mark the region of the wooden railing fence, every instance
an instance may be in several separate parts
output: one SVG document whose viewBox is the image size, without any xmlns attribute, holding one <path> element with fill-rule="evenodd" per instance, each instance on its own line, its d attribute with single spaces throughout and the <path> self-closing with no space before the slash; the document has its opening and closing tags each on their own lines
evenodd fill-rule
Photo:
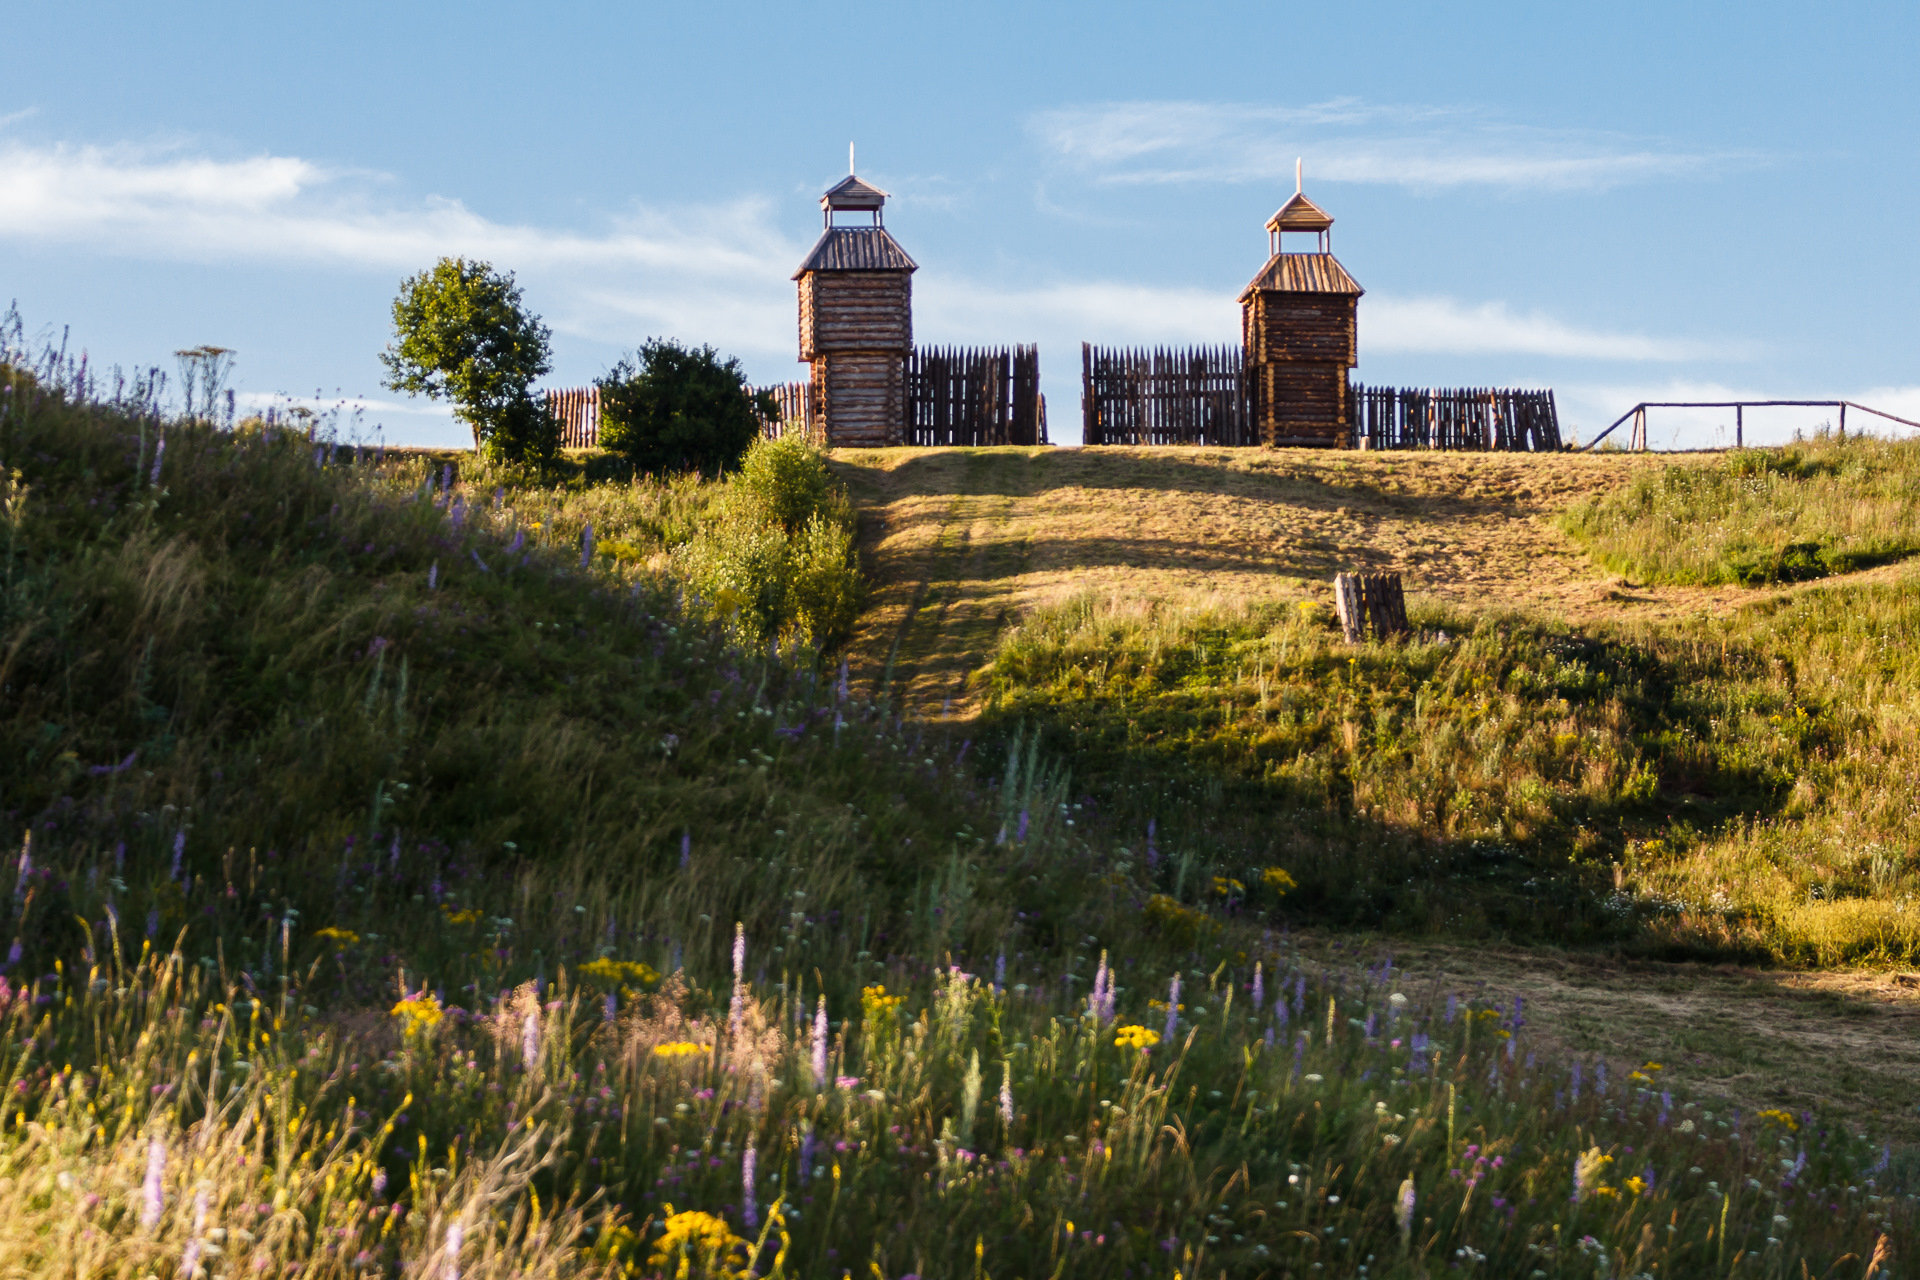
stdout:
<svg viewBox="0 0 1920 1280">
<path fill-rule="evenodd" d="M 762 416 L 762 436 L 775 440 L 788 430 L 798 430 L 806 433 L 809 437 L 817 439 L 817 409 L 813 402 L 811 380 L 755 387 L 749 390 L 756 399 L 763 393 L 770 394 L 778 407 L 773 417 Z"/>
<path fill-rule="evenodd" d="M 1419 449 L 1473 451 L 1556 451 L 1563 447 L 1552 390 L 1391 388 L 1354 385 L 1349 390 L 1355 418 L 1353 436 L 1357 448 L 1378 450 Z"/>
<path fill-rule="evenodd" d="M 1099 348 L 1083 342 L 1083 442 L 1089 445 L 1191 445 L 1240 446 L 1258 443 L 1248 377 L 1242 349 L 1230 346 L 1151 350 Z"/>
<path fill-rule="evenodd" d="M 1039 391 L 1039 366 L 1037 346 L 1024 345 L 1011 348 L 981 349 L 939 347 L 915 349 L 906 359 L 904 443 L 916 447 L 953 446 L 1031 445 L 1046 443 L 1044 404 Z"/>
</svg>

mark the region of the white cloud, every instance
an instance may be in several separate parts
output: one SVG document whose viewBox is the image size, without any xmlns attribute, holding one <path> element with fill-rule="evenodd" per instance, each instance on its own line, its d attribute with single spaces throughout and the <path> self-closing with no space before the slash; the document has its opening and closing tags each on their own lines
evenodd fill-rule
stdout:
<svg viewBox="0 0 1920 1280">
<path fill-rule="evenodd" d="M 1461 108 L 1385 105 L 1339 100 L 1307 107 L 1146 101 L 1073 106 L 1040 113 L 1029 122 L 1033 131 L 1054 155 L 1108 183 L 1284 182 L 1299 156 L 1315 180 L 1398 185 L 1430 189 L 1471 185 L 1558 190 L 1591 190 L 1651 179 L 1679 176 L 1755 162 L 1749 153 L 1686 151 L 1614 134 L 1513 125 Z"/>
<path fill-rule="evenodd" d="M 1360 313 L 1362 350 L 1388 353 L 1519 354 L 1633 362 L 1675 362 L 1704 359 L 1746 359 L 1745 349 L 1738 344 L 1705 342 L 1585 329 L 1536 311 L 1518 314 L 1499 301 L 1468 305 L 1446 297 L 1398 298 L 1372 295 L 1361 302 Z"/>
</svg>

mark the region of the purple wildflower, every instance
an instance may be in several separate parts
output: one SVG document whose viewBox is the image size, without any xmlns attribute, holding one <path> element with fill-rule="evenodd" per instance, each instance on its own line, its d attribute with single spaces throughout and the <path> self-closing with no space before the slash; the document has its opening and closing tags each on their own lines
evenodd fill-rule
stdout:
<svg viewBox="0 0 1920 1280">
<path fill-rule="evenodd" d="M 165 447 L 166 443 L 164 433 L 159 436 L 156 446 L 156 450 L 150 474 L 150 487 L 157 487 L 160 478 Z"/>
<path fill-rule="evenodd" d="M 615 1022 L 617 1013 L 617 1001 L 615 995 L 610 992 L 605 995 L 603 1005 L 603 1020 L 608 1023 Z"/>
<path fill-rule="evenodd" d="M 818 999 L 812 1031 L 812 1072 L 816 1087 L 824 1087 L 827 1081 L 828 1059 L 828 1023 L 825 999 L 822 994 Z"/>
<path fill-rule="evenodd" d="M 177 882 L 181 877 L 183 856 L 186 839 L 184 831 L 176 832 L 173 844 L 173 848 L 170 879 Z"/>
<path fill-rule="evenodd" d="M 799 1169 L 800 1179 L 804 1183 L 810 1179 L 813 1153 L 816 1145 L 816 1137 L 810 1128 L 803 1137 L 799 1154 Z"/>
<path fill-rule="evenodd" d="M 1023 808 L 1020 815 L 1015 839 L 1017 843 L 1024 843 L 1028 835 L 1030 817 L 1028 809 Z"/>
<path fill-rule="evenodd" d="M 1004 987 L 1006 967 L 1006 958 L 1003 951 L 997 956 L 993 989 L 998 994 Z"/>
<path fill-rule="evenodd" d="M 745 1013 L 745 996 L 744 969 L 746 950 L 743 924 L 736 921 L 736 935 L 732 954 L 734 979 L 729 1015 L 730 1032 L 736 1039 L 741 1035 Z"/>
<path fill-rule="evenodd" d="M 1162 1039 L 1171 1044 L 1176 1031 L 1181 984 L 1179 975 L 1176 973 L 1171 980 L 1167 1005 L 1167 1013 L 1164 1032 Z"/>
<path fill-rule="evenodd" d="M 1147 831 L 1147 841 L 1146 860 L 1148 871 L 1156 869 L 1158 858 L 1158 852 L 1155 837 L 1157 825 L 1157 819 L 1150 819 Z"/>
<path fill-rule="evenodd" d="M 164 1204 L 163 1181 L 167 1160 L 167 1150 L 163 1141 L 156 1135 L 150 1139 L 147 1166 L 142 1189 L 142 1204 L 139 1224 L 147 1230 L 157 1225 L 162 1215 Z"/>
<path fill-rule="evenodd" d="M 388 1179 L 386 1172 L 384 1168 L 376 1170 L 372 1180 L 372 1191 L 375 1198 L 384 1197 Z"/>
<path fill-rule="evenodd" d="M 523 1063 L 527 1069 L 531 1070 L 538 1058 L 541 1045 L 539 1012 L 531 1010 L 524 1016 L 522 1030 L 522 1051 Z"/>
<path fill-rule="evenodd" d="M 685 871 L 690 865 L 690 831 L 683 831 L 680 854 L 679 868 Z"/>
<path fill-rule="evenodd" d="M 1110 989 L 1111 977 L 1107 961 L 1107 953 L 1103 950 L 1089 998 L 1089 1013 L 1098 1023 L 1111 1015 L 1112 998 Z"/>
<path fill-rule="evenodd" d="M 437 572 L 438 568 L 436 559 L 430 566 L 427 584 L 428 590 L 433 590 L 437 589 Z"/>
<path fill-rule="evenodd" d="M 517 529 L 507 551 L 508 556 L 519 553 L 524 546 L 525 538 L 525 531 Z"/>
<path fill-rule="evenodd" d="M 1014 1122 L 1014 1107 L 1010 1081 L 1011 1073 L 1009 1062 L 1003 1061 L 1003 1073 L 999 1096 L 999 1108 L 1003 1122 L 1009 1126 Z"/>
<path fill-rule="evenodd" d="M 1264 1001 L 1263 968 L 1261 962 L 1257 962 L 1252 984 L 1251 998 L 1254 1011 L 1257 1015 L 1261 1011 Z"/>
<path fill-rule="evenodd" d="M 156 907 L 149 910 L 146 925 L 146 936 L 150 939 L 156 938 L 160 922 L 160 912 Z M 20 943 L 16 940 L 10 959 L 17 961 Z"/>
<path fill-rule="evenodd" d="M 1398 1224 L 1403 1240 L 1410 1237 L 1416 1204 L 1416 1194 L 1412 1178 L 1408 1177 L 1401 1185 L 1398 1200 Z"/>
<path fill-rule="evenodd" d="M 178 1274 L 186 1280 L 190 1280 L 199 1264 L 199 1259 L 202 1249 L 202 1234 L 204 1230 L 209 1198 L 205 1189 L 196 1194 L 194 1222 L 190 1239 L 183 1252 Z"/>
<path fill-rule="evenodd" d="M 587 522 L 583 530 L 582 539 L 581 566 L 583 570 L 590 567 L 594 550 L 594 540 L 591 522 Z"/>
<path fill-rule="evenodd" d="M 758 1213 L 755 1199 L 756 1191 L 756 1151 L 750 1143 L 745 1149 L 742 1156 L 741 1170 L 743 1193 L 743 1220 L 750 1229 L 758 1225 Z"/>
<path fill-rule="evenodd" d="M 464 1234 L 462 1224 L 456 1221 L 448 1226 L 446 1233 L 445 1265 L 443 1274 L 444 1280 L 460 1280 L 459 1257 L 462 1247 Z"/>
</svg>

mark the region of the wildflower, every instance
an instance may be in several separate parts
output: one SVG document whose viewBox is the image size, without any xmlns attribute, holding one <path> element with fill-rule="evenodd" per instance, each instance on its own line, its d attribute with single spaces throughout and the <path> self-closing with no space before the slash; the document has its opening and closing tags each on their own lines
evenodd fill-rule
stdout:
<svg viewBox="0 0 1920 1280">
<path fill-rule="evenodd" d="M 161 473 L 162 465 L 166 442 L 163 432 L 158 438 L 156 445 L 156 450 L 150 474 L 150 487 L 157 487 Z"/>
<path fill-rule="evenodd" d="M 1780 1125 L 1790 1132 L 1797 1131 L 1799 1124 L 1789 1111 L 1778 1109 L 1769 1109 L 1760 1111 L 1758 1116 L 1764 1121 L 1769 1121 Z"/>
<path fill-rule="evenodd" d="M 1264 992 L 1262 964 L 1257 961 L 1252 984 L 1251 996 L 1253 1009 L 1256 1014 L 1260 1012 L 1264 1001 Z"/>
<path fill-rule="evenodd" d="M 396 1004 L 390 1011 L 392 1015 L 402 1020 L 404 1034 L 409 1037 L 428 1033 L 438 1024 L 444 1013 L 436 996 L 424 992 L 420 995 L 407 997 Z"/>
<path fill-rule="evenodd" d="M 811 1063 L 813 1079 L 817 1087 L 824 1086 L 827 1080 L 828 1062 L 828 1021 L 824 995 L 817 997 L 817 1005 L 812 1030 L 812 1052 Z"/>
<path fill-rule="evenodd" d="M 735 1235 L 724 1220 L 714 1215 L 698 1211 L 675 1213 L 671 1204 L 663 1205 L 667 1215 L 663 1231 L 648 1262 L 649 1267 L 663 1274 L 691 1260 L 704 1268 L 707 1274 L 720 1274 L 730 1269 L 723 1260 L 734 1251 L 748 1249 L 748 1242 Z"/>
<path fill-rule="evenodd" d="M 523 548 L 525 540 L 525 530 L 516 529 L 514 536 L 507 550 L 509 556 L 519 553 Z"/>
<path fill-rule="evenodd" d="M 690 865 L 690 831 L 683 831 L 682 841 L 681 841 L 679 866 L 681 870 L 686 870 Z M 678 746 L 678 739 L 676 735 L 668 735 L 672 746 Z"/>
<path fill-rule="evenodd" d="M 176 881 L 180 880 L 182 869 L 182 861 L 186 837 L 184 831 L 176 832 L 173 845 L 170 879 Z"/>
<path fill-rule="evenodd" d="M 835 1082 L 837 1088 L 844 1090 L 850 1090 L 858 1086 L 862 1082 L 858 1076 L 837 1076 Z"/>
<path fill-rule="evenodd" d="M 1000 1113 L 1004 1124 L 1011 1125 L 1014 1118 L 1014 1106 L 1011 1085 L 1010 1061 L 1003 1060 L 1003 1070 L 999 1098 Z"/>
<path fill-rule="evenodd" d="M 687 1041 L 662 1043 L 655 1046 L 652 1052 L 656 1056 L 669 1059 L 692 1056 L 708 1052 L 709 1046 Z"/>
<path fill-rule="evenodd" d="M 1022 843 L 1026 840 L 1029 827 L 1029 811 L 1024 807 L 1020 814 L 1016 837 L 1016 843 Z"/>
<path fill-rule="evenodd" d="M 888 995 L 885 986 L 877 984 L 863 988 L 862 995 L 863 1010 L 868 1020 L 877 1020 L 890 1013 L 904 1002 L 904 997 L 899 995 Z"/>
<path fill-rule="evenodd" d="M 1180 1008 L 1179 999 L 1181 982 L 1177 972 L 1171 980 L 1167 1006 L 1167 1014 L 1165 1028 L 1161 1038 L 1169 1041 L 1173 1039 L 1176 1030 L 1178 1013 Z"/>
<path fill-rule="evenodd" d="M 359 935 L 353 931 L 332 927 L 326 927 L 315 932 L 315 937 L 334 943 L 337 949 L 343 949 L 357 944 L 360 940 Z"/>
<path fill-rule="evenodd" d="M 1103 951 L 1096 973 L 1092 991 L 1089 997 L 1089 1014 L 1098 1022 L 1111 1016 L 1113 999 L 1111 991 L 1111 976 L 1107 960 L 1107 953 Z"/>
<path fill-rule="evenodd" d="M 199 1265 L 199 1258 L 202 1251 L 202 1239 L 208 1207 L 208 1194 L 204 1188 L 196 1193 L 193 1228 L 188 1243 L 183 1251 L 178 1274 L 185 1280 L 190 1280 Z"/>
<path fill-rule="evenodd" d="M 1413 1179 L 1409 1175 L 1400 1185 L 1396 1199 L 1398 1228 L 1403 1242 L 1403 1251 L 1409 1246 L 1416 1204 L 1416 1193 Z"/>
<path fill-rule="evenodd" d="M 429 591 L 437 589 L 437 560 L 431 564 L 427 581 L 427 587 Z"/>
<path fill-rule="evenodd" d="M 1606 1164 L 1611 1163 L 1611 1157 L 1604 1155 L 1596 1145 L 1580 1155 L 1576 1160 L 1574 1172 L 1573 1199 L 1575 1203 L 1583 1202 L 1589 1195 L 1610 1192 L 1611 1188 L 1599 1187 L 1598 1180 Z"/>
<path fill-rule="evenodd" d="M 1128 1025 L 1116 1028 L 1116 1038 L 1114 1042 L 1117 1047 L 1126 1047 L 1135 1048 L 1145 1051 L 1160 1042 L 1162 1036 L 1146 1027 L 1135 1025 Z"/>
<path fill-rule="evenodd" d="M 163 1141 L 156 1135 L 150 1139 L 147 1166 L 142 1188 L 142 1204 L 139 1224 L 146 1230 L 158 1225 L 164 1206 L 163 1181 L 167 1160 L 167 1150 Z"/>
<path fill-rule="evenodd" d="M 742 1213 L 745 1224 L 750 1228 L 758 1226 L 758 1214 L 755 1199 L 756 1151 L 750 1143 L 745 1149 L 742 1156 L 741 1170 L 743 1193 L 743 1208 Z"/>
<path fill-rule="evenodd" d="M 1232 896 L 1244 892 L 1245 885 L 1240 881 L 1229 877 L 1213 876 L 1212 881 L 1213 890 L 1215 894 L 1223 896 Z"/>
<path fill-rule="evenodd" d="M 590 567 L 594 549 L 594 541 L 592 525 L 588 521 L 583 530 L 582 539 L 581 568 L 586 569 Z"/>
<path fill-rule="evenodd" d="M 459 1256 L 463 1243 L 463 1228 L 462 1223 L 456 1222 L 449 1225 L 446 1232 L 445 1268 L 443 1273 L 445 1280 L 459 1280 Z"/>
<path fill-rule="evenodd" d="M 610 1023 L 616 1021 L 617 1011 L 617 1001 L 615 995 L 610 992 L 604 996 L 603 1005 L 603 1021 Z"/>
<path fill-rule="evenodd" d="M 522 1028 L 522 1050 L 523 1064 L 530 1070 L 538 1058 L 540 1047 L 540 1022 L 538 1012 L 530 1009 L 524 1016 Z"/>
<path fill-rule="evenodd" d="M 1155 838 L 1156 834 L 1157 819 L 1150 819 L 1147 831 L 1147 842 L 1146 859 L 1148 870 L 1151 871 L 1156 868 L 1158 860 L 1158 851 Z"/>
<path fill-rule="evenodd" d="M 24 896 L 29 878 L 32 872 L 31 847 L 32 831 L 29 829 L 25 837 L 19 861 L 14 896 L 16 902 L 20 901 Z"/>
<path fill-rule="evenodd" d="M 623 961 L 601 958 L 582 965 L 580 971 L 589 976 L 611 983 L 631 983 L 641 986 L 650 986 L 659 981 L 660 974 L 644 962 Z"/>
<path fill-rule="evenodd" d="M 745 1015 L 745 997 L 744 968 L 746 949 L 743 924 L 736 921 L 736 932 L 732 955 L 734 979 L 729 1018 L 730 1034 L 735 1038 L 740 1037 Z"/>
<path fill-rule="evenodd" d="M 1261 877 L 1262 883 L 1279 895 L 1283 895 L 1290 890 L 1297 887 L 1297 881 L 1283 868 L 1275 866 L 1264 869 Z"/>
</svg>

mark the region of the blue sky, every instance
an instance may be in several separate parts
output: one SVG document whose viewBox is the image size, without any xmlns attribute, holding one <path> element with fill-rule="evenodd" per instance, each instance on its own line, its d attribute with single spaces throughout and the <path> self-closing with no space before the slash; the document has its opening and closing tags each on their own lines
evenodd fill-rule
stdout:
<svg viewBox="0 0 1920 1280">
<path fill-rule="evenodd" d="M 0 103 L 0 303 L 15 297 L 31 327 L 68 326 L 96 361 L 170 365 L 174 348 L 212 342 L 238 349 L 234 385 L 252 401 L 317 393 L 362 404 L 358 430 L 405 443 L 462 440 L 441 409 L 382 390 L 378 362 L 397 281 L 443 254 L 469 253 L 513 271 L 556 335 L 553 385 L 584 384 L 647 335 L 670 335 L 739 355 L 757 382 L 798 378 L 792 270 L 819 231 L 818 193 L 844 172 L 848 140 L 858 141 L 861 174 L 893 193 L 887 224 L 916 260 L 916 337 L 925 343 L 1039 343 L 1055 440 L 1078 438 L 1078 343 L 1237 342 L 1236 294 L 1265 259 L 1264 220 L 1291 191 L 1293 158 L 1304 157 L 1308 193 L 1336 216 L 1333 250 L 1362 284 L 1360 379 L 1386 385 L 1550 385 L 1583 438 L 1641 398 L 1850 397 L 1920 419 L 1914 208 L 1920 201 L 1920 10 L 1910 5 L 1132 4 L 135 5 L 70 1 L 10 11 Z M 1716 444 L 1725 415 L 1656 418 L 1654 444 Z M 1782 436 L 1826 413 L 1750 417 L 1750 434 Z"/>
</svg>

